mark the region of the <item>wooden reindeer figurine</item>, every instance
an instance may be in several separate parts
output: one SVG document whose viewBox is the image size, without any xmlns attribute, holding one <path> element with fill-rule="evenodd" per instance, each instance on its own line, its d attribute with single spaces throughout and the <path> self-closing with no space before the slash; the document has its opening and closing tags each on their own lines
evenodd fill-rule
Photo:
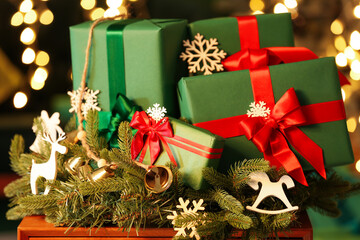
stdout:
<svg viewBox="0 0 360 240">
<path fill-rule="evenodd" d="M 38 194 L 38 191 L 36 182 L 39 177 L 43 177 L 47 180 L 52 180 L 53 182 L 56 178 L 57 174 L 57 161 L 56 152 L 58 152 L 62 154 L 66 154 L 67 153 L 67 149 L 66 147 L 59 144 L 59 142 L 65 139 L 66 137 L 64 132 L 63 132 L 61 133 L 60 133 L 58 138 L 54 140 L 51 139 L 48 134 L 44 134 L 44 135 L 43 139 L 48 142 L 51 143 L 51 153 L 50 157 L 48 161 L 44 163 L 35 163 L 33 159 L 32 162 L 32 166 L 31 170 L 30 177 L 31 190 L 34 195 Z M 50 190 L 50 186 L 46 186 L 46 188 L 44 192 L 44 196 L 48 194 Z"/>
<path fill-rule="evenodd" d="M 298 206 L 292 206 L 285 194 L 282 184 L 285 184 L 288 189 L 294 187 L 295 185 L 292 179 L 287 175 L 281 177 L 278 182 L 271 182 L 269 178 L 266 173 L 262 172 L 254 172 L 249 175 L 250 180 L 247 184 L 255 190 L 259 190 L 259 183 L 263 184 L 262 185 L 259 194 L 256 200 L 252 206 L 247 206 L 246 209 L 261 213 L 268 214 L 278 214 L 291 211 L 298 210 Z M 269 210 L 259 209 L 258 206 L 263 200 L 269 196 L 273 196 L 278 198 L 285 204 L 286 208 L 279 210 Z"/>
</svg>

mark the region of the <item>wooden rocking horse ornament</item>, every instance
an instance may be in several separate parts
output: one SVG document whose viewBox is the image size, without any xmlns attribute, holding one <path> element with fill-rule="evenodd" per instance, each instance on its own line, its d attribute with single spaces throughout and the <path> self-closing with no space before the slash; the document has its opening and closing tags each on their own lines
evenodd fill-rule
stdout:
<svg viewBox="0 0 360 240">
<path fill-rule="evenodd" d="M 263 184 L 262 185 L 259 194 L 256 200 L 252 206 L 246 206 L 246 209 L 260 213 L 267 214 L 278 214 L 296 210 L 298 210 L 298 206 L 292 206 L 285 194 L 282 184 L 285 184 L 288 189 L 293 188 L 295 185 L 292 179 L 287 175 L 281 177 L 278 182 L 271 182 L 267 174 L 263 172 L 254 172 L 249 175 L 250 179 L 248 185 L 255 190 L 259 190 L 259 183 Z M 266 198 L 272 196 L 279 198 L 284 204 L 285 204 L 286 208 L 278 210 L 266 210 L 258 208 L 259 204 Z"/>
<path fill-rule="evenodd" d="M 48 134 L 44 134 L 43 140 L 47 141 L 47 142 L 51 143 L 51 153 L 50 157 L 48 161 L 44 163 L 35 163 L 33 159 L 32 162 L 32 166 L 30 176 L 31 190 L 34 195 L 38 194 L 38 191 L 36 182 L 39 177 L 43 177 L 47 180 L 52 180 L 53 182 L 56 178 L 57 174 L 57 161 L 56 152 L 58 152 L 62 154 L 66 154 L 67 153 L 67 149 L 66 147 L 59 144 L 59 142 L 65 139 L 66 137 L 64 132 L 63 132 L 61 133 L 60 133 L 58 138 L 54 140 L 52 140 Z M 44 196 L 48 194 L 50 190 L 50 186 L 46 186 L 46 188 L 44 192 Z"/>
</svg>

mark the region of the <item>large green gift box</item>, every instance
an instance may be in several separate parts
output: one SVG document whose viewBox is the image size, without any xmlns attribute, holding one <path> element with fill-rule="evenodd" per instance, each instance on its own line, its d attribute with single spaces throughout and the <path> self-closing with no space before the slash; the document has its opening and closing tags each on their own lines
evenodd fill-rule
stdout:
<svg viewBox="0 0 360 240">
<path fill-rule="evenodd" d="M 211 167 L 217 170 L 224 145 L 225 139 L 210 132 L 204 129 L 196 127 L 183 121 L 172 118 L 168 118 L 174 135 L 172 138 L 164 137 L 166 143 L 169 147 L 179 170 L 182 175 L 183 181 L 185 184 L 196 190 L 205 189 L 208 185 L 203 177 L 202 170 L 206 167 Z M 171 161 L 163 142 L 161 142 L 161 152 L 153 165 L 165 165 Z M 144 164 L 151 165 L 150 153 L 150 149 L 150 148 L 141 150 L 146 151 L 143 162 Z"/>
<path fill-rule="evenodd" d="M 103 111 L 111 111 L 115 103 L 118 92 L 125 95 L 136 104 L 144 108 L 154 103 L 158 103 L 166 107 L 169 115 L 177 117 L 179 113 L 176 92 L 176 85 L 181 76 L 185 76 L 186 68 L 179 58 L 182 46 L 182 41 L 186 36 L 186 20 L 169 19 L 165 20 L 156 19 L 146 20 L 132 20 L 115 20 L 102 22 L 95 27 L 93 34 L 93 41 L 91 49 L 87 82 L 87 86 L 91 89 L 101 91 L 98 96 L 99 104 Z M 71 47 L 73 74 L 73 86 L 75 90 L 79 88 L 84 67 L 86 47 L 90 28 L 93 22 L 86 22 L 81 24 L 70 27 Z"/>
<path fill-rule="evenodd" d="M 250 18 L 255 18 L 257 23 L 255 26 L 247 22 L 244 22 L 243 28 L 239 28 L 238 18 L 242 22 L 245 17 L 226 17 L 209 19 L 196 21 L 189 24 L 190 33 L 193 38 L 198 33 L 204 36 L 205 39 L 216 38 L 219 44 L 219 48 L 223 50 L 227 53 L 227 56 L 231 55 L 241 50 L 242 46 L 254 48 L 261 48 L 279 46 L 286 46 L 290 47 L 294 46 L 292 23 L 290 13 L 286 13 L 282 14 L 270 14 L 249 16 L 245 16 L 246 21 Z M 254 28 L 257 28 L 258 36 L 254 36 Z M 255 42 L 251 37 L 257 38 Z M 243 38 L 243 42 L 239 41 Z M 258 40 L 258 44 L 254 43 Z M 243 31 L 240 29 L 246 29 Z"/>
<path fill-rule="evenodd" d="M 314 60 L 271 66 L 269 68 L 274 99 L 276 104 L 288 89 L 294 88 L 299 102 L 301 106 L 313 104 L 319 107 L 319 103 L 334 102 L 338 103 L 339 111 L 343 113 L 341 119 L 331 119 L 322 123 L 306 125 L 297 127 L 322 149 L 325 167 L 329 167 L 352 163 L 354 159 L 346 124 L 337 70 L 333 58 L 323 58 Z M 195 76 L 182 78 L 178 85 L 181 115 L 197 126 L 206 123 L 213 122 L 219 119 L 225 119 L 248 114 L 250 103 L 255 102 L 249 69 L 240 71 L 227 72 L 206 76 Z M 228 138 L 226 140 L 224 150 L 219 168 L 226 170 L 236 161 L 245 159 L 258 158 L 264 156 L 252 142 L 242 135 Z M 295 154 L 304 170 L 312 169 L 309 163 L 289 144 L 291 149 Z M 325 112 L 321 107 L 316 115 L 322 112 L 326 116 L 333 113 L 335 109 Z M 259 88 L 266 92 L 271 90 L 260 82 Z M 236 131 L 240 123 L 233 126 L 230 131 Z"/>
</svg>

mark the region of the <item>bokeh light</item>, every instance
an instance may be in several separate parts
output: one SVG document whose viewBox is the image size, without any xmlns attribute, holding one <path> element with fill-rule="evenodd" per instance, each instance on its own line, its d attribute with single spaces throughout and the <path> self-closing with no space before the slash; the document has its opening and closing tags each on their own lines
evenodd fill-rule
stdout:
<svg viewBox="0 0 360 240">
<path fill-rule="evenodd" d="M 106 0 L 106 4 L 107 4 L 109 8 L 119 8 L 121 5 L 123 1 L 124 0 Z"/>
<path fill-rule="evenodd" d="M 281 3 L 277 3 L 274 7 L 274 13 L 284 13 L 289 12 L 289 11 L 285 5 Z"/>
<path fill-rule="evenodd" d="M 54 19 L 54 16 L 52 12 L 48 9 L 44 11 L 43 11 L 40 16 L 40 23 L 42 23 L 44 25 L 48 25 L 52 23 Z"/>
<path fill-rule="evenodd" d="M 360 50 L 360 33 L 356 30 L 352 32 L 350 38 L 350 45 L 353 49 L 357 50 Z"/>
<path fill-rule="evenodd" d="M 96 8 L 91 12 L 90 16 L 91 20 L 95 20 L 100 18 L 104 16 L 105 10 L 102 8 Z"/>
<path fill-rule="evenodd" d="M 342 22 L 339 20 L 337 19 L 333 21 L 330 27 L 330 29 L 332 33 L 337 35 L 342 34 L 342 33 L 344 29 Z"/>
<path fill-rule="evenodd" d="M 354 9 L 353 14 L 354 12 L 354 16 L 357 18 L 360 18 L 360 5 L 357 5 Z"/>
<path fill-rule="evenodd" d="M 111 8 L 107 9 L 104 13 L 104 17 L 114 17 L 120 14 L 120 11 L 116 8 Z"/>
<path fill-rule="evenodd" d="M 265 5 L 263 1 L 261 0 L 250 0 L 249 5 L 250 9 L 255 12 L 258 11 L 260 11 L 264 9 Z"/>
<path fill-rule="evenodd" d="M 81 0 L 80 4 L 82 8 L 86 10 L 90 10 L 94 8 L 96 4 L 96 1 L 94 0 Z"/>
<path fill-rule="evenodd" d="M 25 64 L 31 64 L 35 59 L 35 51 L 31 48 L 26 48 L 23 53 L 22 56 L 22 62 Z"/>
<path fill-rule="evenodd" d="M 297 5 L 298 5 L 296 0 L 285 0 L 284 3 L 287 8 L 293 9 L 297 7 Z"/>
<path fill-rule="evenodd" d="M 20 4 L 19 11 L 25 13 L 26 13 L 30 11 L 33 7 L 33 2 L 30 0 L 25 0 Z"/>
<path fill-rule="evenodd" d="M 335 59 L 336 63 L 339 67 L 343 67 L 347 66 L 347 59 L 344 53 L 341 53 L 337 54 L 337 55 Z"/>
<path fill-rule="evenodd" d="M 28 99 L 25 93 L 21 92 L 17 92 L 14 96 L 13 101 L 14 107 L 18 109 L 22 108 L 27 104 L 28 100 Z"/>
<path fill-rule="evenodd" d="M 347 123 L 347 127 L 349 132 L 351 133 L 355 132 L 357 126 L 357 122 L 355 118 L 356 117 L 352 117 L 348 119 L 346 123 Z"/>
<path fill-rule="evenodd" d="M 344 37 L 340 35 L 341 36 L 338 36 L 336 37 L 334 42 L 335 48 L 339 51 L 344 51 L 346 47 L 346 42 Z"/>
<path fill-rule="evenodd" d="M 354 60 L 351 64 L 351 70 L 355 73 L 360 74 L 360 61 L 356 59 L 357 60 Z"/>
<path fill-rule="evenodd" d="M 39 51 L 36 55 L 35 63 L 39 66 L 44 66 L 48 64 L 50 59 L 49 55 L 47 53 L 43 51 Z"/>
<path fill-rule="evenodd" d="M 34 30 L 29 27 L 25 28 L 22 32 L 20 36 L 20 41 L 25 44 L 28 45 L 32 44 L 35 41 L 36 37 Z"/>
<path fill-rule="evenodd" d="M 24 22 L 28 24 L 33 24 L 37 19 L 37 14 L 35 10 L 31 10 L 25 14 L 24 18 Z"/>
<path fill-rule="evenodd" d="M 350 78 L 356 81 L 360 80 L 360 73 L 357 73 L 352 70 L 351 70 L 349 74 Z"/>
<path fill-rule="evenodd" d="M 11 25 L 14 26 L 19 26 L 24 22 L 24 18 L 22 13 L 21 12 L 17 12 L 12 16 L 11 21 Z"/>
<path fill-rule="evenodd" d="M 351 60 L 355 58 L 355 51 L 349 46 L 345 48 L 344 53 L 347 58 Z"/>
</svg>

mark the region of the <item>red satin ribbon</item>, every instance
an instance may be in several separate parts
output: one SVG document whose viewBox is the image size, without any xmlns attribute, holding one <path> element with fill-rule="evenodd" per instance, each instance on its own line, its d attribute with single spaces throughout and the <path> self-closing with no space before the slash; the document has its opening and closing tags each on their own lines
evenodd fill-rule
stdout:
<svg viewBox="0 0 360 240">
<path fill-rule="evenodd" d="M 315 59 L 319 57 L 309 49 L 301 47 L 276 47 L 260 48 L 258 26 L 256 16 L 245 16 L 243 17 L 237 17 L 239 34 L 241 47 L 240 51 L 228 57 L 222 61 L 225 70 L 229 71 L 233 71 L 258 68 L 266 66 L 276 65 L 282 63 L 290 63 Z M 350 83 L 346 77 L 338 70 L 340 85 L 342 86 Z"/>
<path fill-rule="evenodd" d="M 133 161 L 140 153 L 139 161 L 142 162 L 145 156 L 147 149 L 150 148 L 151 165 L 153 165 L 161 151 L 160 146 L 160 142 L 162 143 L 171 161 L 177 166 L 176 160 L 175 159 L 168 144 L 176 146 L 203 157 L 210 159 L 220 159 L 223 149 L 210 148 L 206 146 L 200 144 L 184 138 L 174 135 L 170 124 L 168 118 L 164 118 L 164 120 L 160 122 L 156 123 L 155 121 L 148 117 L 146 113 L 142 111 L 143 112 L 136 112 L 133 117 L 132 121 L 130 122 L 130 126 L 138 130 L 133 139 L 131 146 L 131 152 Z M 147 136 L 145 144 L 143 140 L 146 135 Z"/>
<path fill-rule="evenodd" d="M 264 101 L 272 112 L 268 118 L 254 117 L 250 117 L 243 115 L 194 124 L 194 125 L 208 130 L 225 138 L 244 135 L 256 145 L 259 151 L 263 152 L 265 159 L 269 160 L 271 164 L 279 167 L 283 166 L 288 173 L 296 180 L 302 184 L 307 185 L 305 177 L 300 164 L 294 153 L 289 149 L 288 142 L 319 172 L 322 177 L 326 178 L 322 149 L 301 131 L 298 127 L 308 125 L 341 120 L 345 119 L 345 111 L 341 100 L 308 105 L 304 106 L 300 106 L 293 87 L 291 88 L 281 97 L 279 101 L 275 104 L 272 88 L 270 73 L 268 67 L 250 71 L 251 80 L 255 102 Z"/>
</svg>

